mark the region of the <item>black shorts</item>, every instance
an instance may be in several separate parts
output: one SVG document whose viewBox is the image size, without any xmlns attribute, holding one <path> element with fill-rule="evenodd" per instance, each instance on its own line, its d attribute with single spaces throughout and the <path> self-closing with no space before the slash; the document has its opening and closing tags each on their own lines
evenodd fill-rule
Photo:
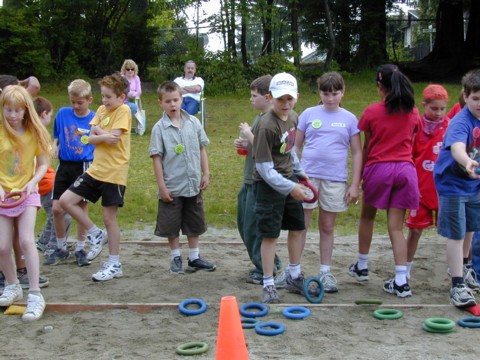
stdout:
<svg viewBox="0 0 480 360">
<path fill-rule="evenodd" d="M 256 198 L 255 213 L 257 220 L 257 233 L 264 238 L 279 238 L 281 230 L 301 231 L 305 229 L 304 212 L 301 201 L 296 200 L 290 195 L 285 196 L 272 188 L 264 181 L 254 182 L 254 191 Z M 296 179 L 291 180 L 296 181 Z"/>
<path fill-rule="evenodd" d="M 102 206 L 104 207 L 115 206 L 122 207 L 124 203 L 124 196 L 126 187 L 122 185 L 104 182 L 95 179 L 85 172 L 69 187 L 69 190 L 95 204 L 99 198 L 102 197 Z"/>
<path fill-rule="evenodd" d="M 91 162 L 78 162 L 64 161 L 60 160 L 59 164 L 56 171 L 52 199 L 57 201 L 65 191 L 74 183 L 76 179 L 86 171 L 91 164 Z"/>
<path fill-rule="evenodd" d="M 203 204 L 203 199 L 200 192 L 198 195 L 191 197 L 174 197 L 172 202 L 164 202 L 161 200 L 158 201 L 158 209 L 157 222 L 155 232 L 155 236 L 171 238 L 178 237 L 181 229 L 183 235 L 194 237 L 198 236 L 206 232 L 207 228 Z"/>
</svg>

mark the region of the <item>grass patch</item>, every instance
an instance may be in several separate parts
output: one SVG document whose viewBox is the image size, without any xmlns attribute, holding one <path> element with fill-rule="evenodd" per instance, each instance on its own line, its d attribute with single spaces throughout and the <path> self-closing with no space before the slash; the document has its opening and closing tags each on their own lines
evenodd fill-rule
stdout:
<svg viewBox="0 0 480 360">
<path fill-rule="evenodd" d="M 238 125 L 241 121 L 250 123 L 256 115 L 249 102 L 249 92 L 246 88 L 242 94 L 223 96 L 206 96 L 207 134 L 211 143 L 208 147 L 209 163 L 211 173 L 210 186 L 204 194 L 206 216 L 208 224 L 217 228 L 236 228 L 236 197 L 242 181 L 244 160 L 233 148 L 233 141 L 238 134 Z M 160 118 L 162 111 L 158 104 L 155 91 L 147 91 L 142 96 L 142 103 L 147 115 L 147 133 L 141 137 L 132 133 L 131 160 L 124 208 L 119 210 L 118 219 L 121 229 L 142 229 L 142 224 L 155 224 L 157 209 L 157 188 L 151 160 L 148 155 L 151 128 Z M 374 80 L 376 75 L 372 72 L 346 77 L 346 94 L 341 105 L 359 117 L 366 106 L 379 100 Z M 336 236 L 351 235 L 357 233 L 360 205 L 351 206 L 347 212 L 338 215 L 336 230 Z M 49 99 L 57 110 L 63 106 L 69 106 L 65 83 L 60 85 L 43 85 L 41 95 Z M 318 103 L 319 97 L 316 88 L 302 84 L 296 110 L 299 114 L 305 109 Z M 382 234 L 387 233 L 385 211 L 379 211 L 374 232 Z M 449 107 L 456 102 L 461 85 L 444 84 L 450 95 Z M 90 214 L 95 223 L 102 224 L 101 204 L 90 205 Z M 421 94 L 427 83 L 415 83 L 414 87 L 418 106 L 421 112 Z M 42 229 L 45 219 L 44 212 L 40 210 L 37 223 L 37 233 Z M 91 109 L 96 110 L 101 103 L 100 93 L 95 92 Z M 316 211 L 310 228 L 317 229 Z"/>
</svg>

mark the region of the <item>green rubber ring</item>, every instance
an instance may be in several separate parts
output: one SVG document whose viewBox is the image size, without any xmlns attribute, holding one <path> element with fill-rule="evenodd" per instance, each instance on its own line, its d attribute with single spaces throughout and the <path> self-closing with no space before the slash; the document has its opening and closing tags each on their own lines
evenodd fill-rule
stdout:
<svg viewBox="0 0 480 360">
<path fill-rule="evenodd" d="M 453 331 L 453 328 L 448 330 L 433 329 L 429 327 L 424 323 L 422 327 L 425 331 L 433 333 L 449 333 Z"/>
<path fill-rule="evenodd" d="M 373 316 L 378 319 L 385 320 L 395 320 L 400 318 L 404 315 L 403 314 L 400 310 L 394 309 L 378 309 L 373 312 Z"/>
<path fill-rule="evenodd" d="M 195 355 L 204 353 L 209 350 L 208 349 L 208 344 L 203 342 L 189 342 L 178 346 L 176 349 L 176 353 L 180 355 Z"/>
<path fill-rule="evenodd" d="M 429 318 L 425 319 L 424 323 L 428 328 L 438 330 L 452 330 L 455 326 L 455 322 L 449 319 L 443 318 Z"/>
</svg>

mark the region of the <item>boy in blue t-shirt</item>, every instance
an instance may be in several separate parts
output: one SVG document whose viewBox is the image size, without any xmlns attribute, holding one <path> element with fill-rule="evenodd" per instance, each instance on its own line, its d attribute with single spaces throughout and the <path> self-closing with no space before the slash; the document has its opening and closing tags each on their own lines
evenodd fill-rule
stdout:
<svg viewBox="0 0 480 360">
<path fill-rule="evenodd" d="M 477 172 L 480 160 L 480 99 L 480 70 L 473 70 L 465 75 L 462 80 L 466 105 L 451 121 L 445 135 L 444 144 L 434 168 L 435 183 L 439 197 L 438 233 L 447 238 L 447 260 L 450 271 L 452 283 L 450 294 L 452 304 L 458 307 L 469 307 L 477 304 L 472 290 L 479 291 L 480 287 L 475 285 L 473 290 L 469 281 L 471 276 L 470 269 L 465 266 L 470 249 L 473 232 L 480 230 L 480 176 Z"/>
<path fill-rule="evenodd" d="M 88 108 L 93 100 L 90 84 L 83 79 L 75 79 L 68 87 L 68 91 L 71 107 L 64 107 L 60 108 L 55 118 L 53 133 L 53 140 L 52 158 L 58 158 L 59 162 L 55 178 L 52 199 L 52 207 L 56 236 L 56 246 L 46 251 L 46 265 L 55 265 L 69 260 L 70 254 L 67 248 L 67 225 L 64 217 L 65 211 L 60 205 L 59 200 L 61 196 L 90 165 L 93 159 L 94 146 L 87 143 L 90 132 L 90 122 L 96 113 Z M 79 266 L 89 265 L 93 256 L 89 259 L 85 249 L 80 249 L 74 253 Z M 94 244 L 91 248 L 92 255 L 96 253 L 95 257 L 99 254 L 104 243 L 98 245 Z M 84 239 L 85 230 L 77 223 L 77 233 L 78 239 Z M 83 211 L 87 213 L 87 202 L 83 201 L 81 206 Z"/>
</svg>

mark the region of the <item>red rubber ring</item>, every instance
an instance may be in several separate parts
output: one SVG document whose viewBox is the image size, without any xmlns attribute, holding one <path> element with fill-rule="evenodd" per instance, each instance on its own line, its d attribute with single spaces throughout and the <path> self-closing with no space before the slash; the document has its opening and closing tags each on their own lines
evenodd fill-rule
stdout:
<svg viewBox="0 0 480 360">
<path fill-rule="evenodd" d="M 306 203 L 315 203 L 318 199 L 318 191 L 317 189 L 310 181 L 306 180 L 300 180 L 299 183 L 307 187 L 312 191 L 313 195 L 314 196 L 310 199 L 307 199 L 303 201 Z"/>
<path fill-rule="evenodd" d="M 15 191 L 17 192 L 12 192 L 5 194 L 5 197 L 3 202 L 0 201 L 0 208 L 8 209 L 11 208 L 15 207 L 21 204 L 25 201 L 27 196 L 25 191 Z M 19 198 L 13 201 L 6 201 L 9 199 L 18 196 L 19 196 Z"/>
</svg>

